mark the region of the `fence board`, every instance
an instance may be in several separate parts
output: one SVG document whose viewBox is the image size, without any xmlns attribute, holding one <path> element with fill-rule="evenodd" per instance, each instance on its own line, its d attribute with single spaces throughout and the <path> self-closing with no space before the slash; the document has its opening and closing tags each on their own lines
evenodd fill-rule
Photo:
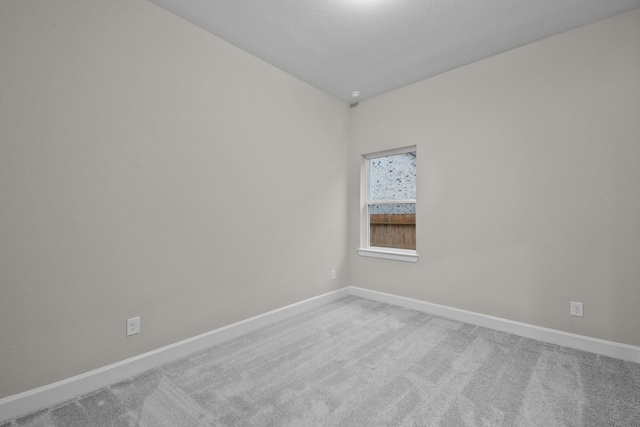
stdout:
<svg viewBox="0 0 640 427">
<path fill-rule="evenodd" d="M 370 216 L 370 246 L 395 248 L 404 249 L 416 249 L 416 225 L 415 214 L 375 214 Z"/>
</svg>

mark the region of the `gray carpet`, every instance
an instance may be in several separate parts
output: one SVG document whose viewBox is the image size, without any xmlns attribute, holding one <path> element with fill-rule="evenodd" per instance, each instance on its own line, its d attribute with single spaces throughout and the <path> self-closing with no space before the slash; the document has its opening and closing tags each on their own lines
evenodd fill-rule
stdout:
<svg viewBox="0 0 640 427">
<path fill-rule="evenodd" d="M 92 426 L 524 426 L 640 426 L 640 365 L 535 341 L 356 297 L 349 297 L 326 306 L 151 370 L 128 380 L 18 419 L 0 426 Z"/>
</svg>

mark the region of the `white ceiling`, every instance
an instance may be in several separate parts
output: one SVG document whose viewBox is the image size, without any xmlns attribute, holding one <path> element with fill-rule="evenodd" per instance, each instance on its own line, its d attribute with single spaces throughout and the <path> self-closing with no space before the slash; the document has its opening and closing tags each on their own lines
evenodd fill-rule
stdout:
<svg viewBox="0 0 640 427">
<path fill-rule="evenodd" d="M 360 101 L 489 56 L 601 19 L 639 7 L 640 0 L 149 0 L 154 3 L 290 74 L 350 104 L 357 100 L 351 96 L 352 91 L 360 91 Z"/>
</svg>

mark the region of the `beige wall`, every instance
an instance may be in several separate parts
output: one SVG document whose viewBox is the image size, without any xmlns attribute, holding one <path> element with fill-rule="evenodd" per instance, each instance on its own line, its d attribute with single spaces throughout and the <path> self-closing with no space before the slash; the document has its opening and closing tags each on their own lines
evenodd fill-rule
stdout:
<svg viewBox="0 0 640 427">
<path fill-rule="evenodd" d="M 350 188 L 350 284 L 546 327 L 640 346 L 640 9 L 631 12 L 570 31 L 466 66 L 361 103 L 353 112 L 353 131 L 349 166 Z M 358 243 L 358 207 L 360 154 L 414 144 L 418 145 L 418 262 L 413 264 L 359 257 L 354 253 Z M 585 318 L 569 316 L 569 301 L 584 302 Z"/>
<path fill-rule="evenodd" d="M 345 286 L 348 106 L 204 32 L 144 0 L 69 1 L 6 0 L 0 6 L 0 398 L 73 376 L 267 311 Z M 140 314 L 142 334 L 125 338 L 125 320 Z M 338 280 L 330 280 L 330 269 L 338 269 Z"/>
</svg>

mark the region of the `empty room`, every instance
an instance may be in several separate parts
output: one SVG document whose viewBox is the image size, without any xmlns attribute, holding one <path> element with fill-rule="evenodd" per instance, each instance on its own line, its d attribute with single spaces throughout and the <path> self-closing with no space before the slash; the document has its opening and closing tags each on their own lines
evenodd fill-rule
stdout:
<svg viewBox="0 0 640 427">
<path fill-rule="evenodd" d="M 272 0 L 1 0 L 0 5 L 0 426 L 640 426 L 640 0 Z"/>
</svg>

